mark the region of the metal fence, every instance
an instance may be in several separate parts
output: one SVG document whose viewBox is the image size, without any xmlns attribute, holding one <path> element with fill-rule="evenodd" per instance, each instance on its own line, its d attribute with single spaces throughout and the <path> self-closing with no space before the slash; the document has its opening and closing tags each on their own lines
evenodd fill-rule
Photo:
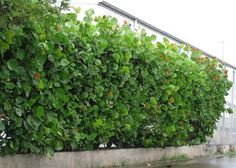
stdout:
<svg viewBox="0 0 236 168">
<path fill-rule="evenodd" d="M 180 44 L 184 44 L 190 46 L 190 47 L 201 51 L 203 55 L 207 56 L 211 58 L 215 58 L 216 57 L 186 42 L 150 24 L 114 6 L 104 1 L 97 4 L 93 3 L 74 3 L 71 5 L 78 6 L 82 6 L 85 10 L 91 8 L 95 10 L 97 15 L 109 15 L 113 16 L 117 18 L 119 23 L 123 24 L 124 19 L 130 23 L 130 28 L 136 31 L 138 30 L 138 27 L 145 28 L 148 33 L 157 35 L 158 39 L 161 40 L 163 36 L 167 38 L 171 41 Z M 228 96 L 226 98 L 226 102 L 225 106 L 233 108 L 234 114 L 223 113 L 221 118 L 217 124 L 217 128 L 213 137 L 214 138 L 209 138 L 209 143 L 214 144 L 236 144 L 236 81 L 235 77 L 236 67 L 222 60 L 217 58 L 219 62 L 223 63 L 228 71 L 228 78 L 233 82 L 233 86 L 229 92 Z"/>
<path fill-rule="evenodd" d="M 226 102 L 225 106 L 228 107 L 232 108 L 234 112 L 232 114 L 224 113 L 223 113 L 221 118 L 218 122 L 217 124 L 217 128 L 213 137 L 213 138 L 208 139 L 211 144 L 219 145 L 217 144 L 236 144 L 236 83 L 235 79 L 236 75 L 236 69 L 234 68 L 226 67 L 227 71 L 228 69 L 229 74 L 228 78 L 233 82 L 233 85 L 230 91 L 229 90 L 229 94 L 226 98 Z"/>
</svg>

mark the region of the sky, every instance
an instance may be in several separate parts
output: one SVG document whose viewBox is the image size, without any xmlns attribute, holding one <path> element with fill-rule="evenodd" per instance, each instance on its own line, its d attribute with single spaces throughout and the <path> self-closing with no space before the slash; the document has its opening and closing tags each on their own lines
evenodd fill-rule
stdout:
<svg viewBox="0 0 236 168">
<path fill-rule="evenodd" d="M 236 66 L 236 53 L 234 49 L 236 47 L 235 43 L 236 35 L 236 9 L 235 11 L 236 4 L 236 0 L 144 0 L 105 0 L 119 8 L 173 35 L 205 51 L 235 66 Z M 100 1 L 98 0 L 73 0 L 79 2 L 86 2 L 90 3 L 93 2 L 95 3 Z"/>
<path fill-rule="evenodd" d="M 228 62 L 236 66 L 236 54 L 234 49 L 236 49 L 236 9 L 235 11 L 236 4 L 235 0 L 144 0 L 129 0 L 108 0 L 106 1 L 134 15 L 139 18 L 144 20 L 165 31 L 195 46 Z"/>
</svg>

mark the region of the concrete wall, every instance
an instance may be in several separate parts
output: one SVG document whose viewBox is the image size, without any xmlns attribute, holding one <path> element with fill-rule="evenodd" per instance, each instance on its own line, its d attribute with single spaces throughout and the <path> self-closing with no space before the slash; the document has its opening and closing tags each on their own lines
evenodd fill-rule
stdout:
<svg viewBox="0 0 236 168">
<path fill-rule="evenodd" d="M 95 151 L 73 152 L 58 152 L 50 159 L 46 156 L 37 155 L 33 154 L 19 154 L 12 156 L 8 156 L 0 157 L 0 168 L 86 168 L 105 167 L 122 166 L 126 165 L 131 166 L 148 163 L 160 161 L 164 159 L 169 159 L 174 158 L 178 156 L 184 155 L 190 158 L 202 157 L 206 156 L 211 155 L 217 152 L 217 146 L 197 145 L 195 146 L 186 146 L 175 148 L 176 147 L 160 148 L 148 148 L 126 149 L 100 150 Z M 222 152 L 226 152 L 231 149 L 235 149 L 235 146 L 225 145 L 227 146 L 221 146 L 220 149 Z"/>
</svg>

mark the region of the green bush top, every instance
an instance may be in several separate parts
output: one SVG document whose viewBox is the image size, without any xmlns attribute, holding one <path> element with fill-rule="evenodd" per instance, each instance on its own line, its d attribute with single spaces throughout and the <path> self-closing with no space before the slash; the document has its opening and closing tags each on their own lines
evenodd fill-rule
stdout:
<svg viewBox="0 0 236 168">
<path fill-rule="evenodd" d="M 227 79 L 227 74 L 222 65 L 215 60 L 204 57 L 198 52 L 186 46 L 171 43 L 166 39 L 162 42 L 155 42 L 156 36 L 149 36 L 143 31 L 139 33 L 133 32 L 125 25 L 117 25 L 117 19 L 109 16 L 93 17 L 94 12 L 90 9 L 82 21 L 77 20 L 77 13 L 63 12 L 64 6 L 57 7 L 52 2 L 44 0 L 0 0 L 0 131 L 1 135 L 0 150 L 1 154 L 30 153 L 46 153 L 51 156 L 54 151 L 72 150 L 90 150 L 98 148 L 99 144 L 105 144 L 109 147 L 113 143 L 118 147 L 134 147 L 177 146 L 191 144 L 198 144 L 206 141 L 206 137 L 212 135 L 216 126 L 216 122 L 224 111 L 225 97 L 232 84 Z"/>
</svg>

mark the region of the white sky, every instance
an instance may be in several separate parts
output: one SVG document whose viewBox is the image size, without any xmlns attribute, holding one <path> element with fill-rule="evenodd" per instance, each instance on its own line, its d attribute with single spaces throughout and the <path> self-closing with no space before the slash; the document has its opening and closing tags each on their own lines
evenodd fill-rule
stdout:
<svg viewBox="0 0 236 168">
<path fill-rule="evenodd" d="M 144 0 L 105 0 L 108 2 L 141 19 L 183 40 L 209 53 L 218 57 L 235 66 L 236 66 L 236 49 L 236 44 L 235 46 L 236 38 L 236 0 Z M 79 2 L 99 2 L 99 0 L 73 0 Z M 224 58 L 223 55 L 223 45 L 222 41 L 224 41 Z"/>
</svg>

